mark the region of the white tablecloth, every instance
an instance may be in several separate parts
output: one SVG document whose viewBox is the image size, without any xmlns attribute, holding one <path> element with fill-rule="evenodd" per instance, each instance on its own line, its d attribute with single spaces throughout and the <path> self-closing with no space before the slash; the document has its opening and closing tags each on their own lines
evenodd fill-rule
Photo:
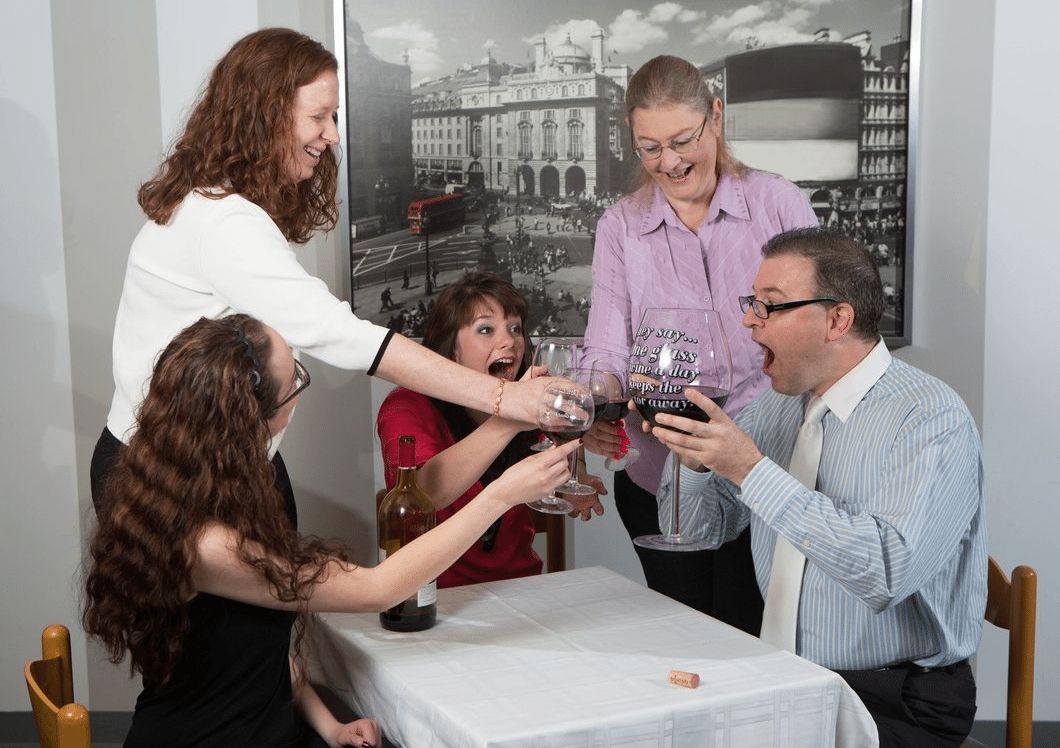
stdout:
<svg viewBox="0 0 1060 748">
<path fill-rule="evenodd" d="M 437 626 L 425 632 L 402 634 L 382 630 L 376 614 L 318 614 L 309 631 L 310 669 L 313 680 L 327 684 L 362 715 L 376 718 L 387 737 L 406 748 L 564 748 L 608 746 L 693 746 L 794 748 L 865 747 L 877 745 L 875 725 L 859 699 L 838 675 L 701 614 L 606 569 L 594 567 L 535 577 L 439 590 Z M 692 690 L 668 683 L 670 669 L 697 672 L 701 686 Z"/>
</svg>

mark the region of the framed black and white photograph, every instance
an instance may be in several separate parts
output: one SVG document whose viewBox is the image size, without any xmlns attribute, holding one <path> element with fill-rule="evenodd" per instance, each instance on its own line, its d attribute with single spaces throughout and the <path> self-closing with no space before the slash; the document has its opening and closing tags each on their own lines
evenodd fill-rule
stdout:
<svg viewBox="0 0 1060 748">
<path fill-rule="evenodd" d="M 346 133 L 344 152 L 349 220 L 351 300 L 358 315 L 417 338 L 435 294 L 456 277 L 475 268 L 496 271 L 520 287 L 530 302 L 529 329 L 534 336 L 582 336 L 591 303 L 591 268 L 596 222 L 606 208 L 629 191 L 637 165 L 622 104 L 629 79 L 641 64 L 659 54 L 676 54 L 694 63 L 725 104 L 725 135 L 736 158 L 752 167 L 781 174 L 803 189 L 822 225 L 838 227 L 864 243 L 878 261 L 888 302 L 881 330 L 892 346 L 910 342 L 909 315 L 919 0 L 782 0 L 751 5 L 733 0 L 706 3 L 577 1 L 527 3 L 478 0 L 346 0 L 342 7 Z"/>
</svg>

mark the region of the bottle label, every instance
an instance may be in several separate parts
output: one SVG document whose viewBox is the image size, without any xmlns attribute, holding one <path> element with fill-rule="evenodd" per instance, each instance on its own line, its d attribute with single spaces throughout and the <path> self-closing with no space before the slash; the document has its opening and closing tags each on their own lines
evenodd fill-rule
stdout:
<svg viewBox="0 0 1060 748">
<path fill-rule="evenodd" d="M 432 580 L 417 591 L 417 606 L 422 607 L 434 604 L 437 598 L 437 589 L 436 580 Z"/>
</svg>

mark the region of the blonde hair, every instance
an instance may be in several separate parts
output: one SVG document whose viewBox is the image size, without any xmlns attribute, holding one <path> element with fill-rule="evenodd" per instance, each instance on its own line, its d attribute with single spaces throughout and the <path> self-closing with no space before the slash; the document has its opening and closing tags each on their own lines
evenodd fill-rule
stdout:
<svg viewBox="0 0 1060 748">
<path fill-rule="evenodd" d="M 675 56 L 661 55 L 653 58 L 640 67 L 630 81 L 625 97 L 627 119 L 632 135 L 632 116 L 635 109 L 651 109 L 663 106 L 683 105 L 708 117 L 713 113 L 714 102 L 721 100 L 708 87 L 701 72 L 691 62 Z M 718 177 L 724 174 L 737 175 L 747 170 L 747 166 L 733 156 L 724 135 L 724 118 L 722 118 L 721 131 L 717 138 L 717 154 L 715 170 Z M 652 181 L 650 174 L 643 166 L 633 173 L 633 192 Z"/>
</svg>

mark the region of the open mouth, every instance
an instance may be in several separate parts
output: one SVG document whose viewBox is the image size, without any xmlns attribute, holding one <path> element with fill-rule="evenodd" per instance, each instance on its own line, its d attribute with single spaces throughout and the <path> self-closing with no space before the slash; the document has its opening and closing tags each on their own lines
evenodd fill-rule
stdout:
<svg viewBox="0 0 1060 748">
<path fill-rule="evenodd" d="M 510 381 L 514 379 L 515 371 L 514 359 L 510 358 L 500 358 L 489 364 L 488 369 L 489 375 L 505 379 Z"/>
<path fill-rule="evenodd" d="M 767 371 L 773 363 L 775 359 L 775 356 L 771 349 L 759 343 L 764 355 L 763 364 L 763 371 Z"/>
<path fill-rule="evenodd" d="M 686 167 L 672 172 L 665 172 L 667 177 L 673 182 L 678 183 L 685 181 L 693 167 L 693 164 L 688 164 Z"/>
<path fill-rule="evenodd" d="M 304 146 L 303 150 L 312 158 L 318 162 L 323 151 L 308 146 Z"/>
</svg>

